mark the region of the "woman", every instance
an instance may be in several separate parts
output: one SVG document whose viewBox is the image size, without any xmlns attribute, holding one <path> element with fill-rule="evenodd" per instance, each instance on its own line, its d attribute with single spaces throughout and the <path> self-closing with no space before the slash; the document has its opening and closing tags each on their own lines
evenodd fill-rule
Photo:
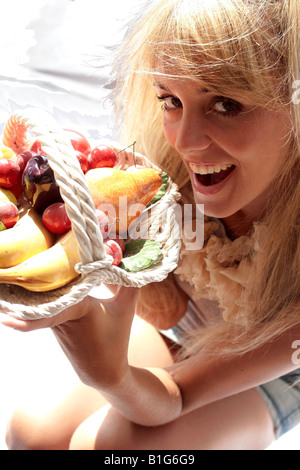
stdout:
<svg viewBox="0 0 300 470">
<path fill-rule="evenodd" d="M 122 53 L 117 82 L 118 110 L 124 124 L 124 142 L 138 141 L 139 150 L 164 168 L 182 188 L 183 202 L 192 198 L 196 204 L 205 204 L 205 244 L 198 252 L 186 250 L 184 240 L 180 264 L 174 274 L 163 283 L 151 285 L 141 289 L 121 288 L 113 300 L 100 302 L 90 297 L 49 320 L 24 321 L 8 318 L 2 323 L 24 331 L 50 326 L 83 384 L 40 420 L 24 409 L 18 409 L 12 418 L 7 435 L 9 448 L 134 449 L 262 449 L 300 421 L 300 388 L 296 385 L 297 367 L 292 347 L 300 337 L 300 300 L 299 283 L 300 249 L 299 231 L 300 211 L 299 146 L 300 117 L 299 106 L 294 103 L 295 80 L 299 75 L 299 30 L 300 6 L 297 0 L 276 1 L 266 0 L 166 0 L 155 2 L 141 15 Z M 134 311 L 146 319 L 136 337 L 129 339 Z M 171 308 L 174 297 L 181 301 L 178 308 Z"/>
</svg>

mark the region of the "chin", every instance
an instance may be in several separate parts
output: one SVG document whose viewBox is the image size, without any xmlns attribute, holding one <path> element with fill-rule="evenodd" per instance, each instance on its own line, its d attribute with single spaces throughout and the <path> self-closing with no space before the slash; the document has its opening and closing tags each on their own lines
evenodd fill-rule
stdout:
<svg viewBox="0 0 300 470">
<path fill-rule="evenodd" d="M 221 219 L 229 217 L 236 213 L 238 209 L 234 210 L 228 206 L 224 206 L 224 204 L 216 203 L 209 202 L 209 203 L 205 202 L 198 197 L 200 196 L 196 194 L 194 195 L 195 203 L 197 204 L 201 204 L 203 207 L 203 212 L 205 216 Z"/>
<path fill-rule="evenodd" d="M 234 215 L 234 213 L 230 211 L 219 209 L 221 210 L 208 210 L 204 204 L 204 215 L 206 216 L 215 218 L 220 219 L 224 219 Z"/>
</svg>

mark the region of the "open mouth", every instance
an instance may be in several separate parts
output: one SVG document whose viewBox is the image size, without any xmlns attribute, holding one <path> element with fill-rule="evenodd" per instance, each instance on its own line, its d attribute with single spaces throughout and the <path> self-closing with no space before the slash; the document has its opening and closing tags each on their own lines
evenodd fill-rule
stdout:
<svg viewBox="0 0 300 470">
<path fill-rule="evenodd" d="M 203 186 L 212 186 L 220 183 L 226 179 L 235 169 L 235 165 L 222 165 L 224 166 L 217 165 L 210 167 L 191 165 L 190 166 L 196 177 L 199 183 Z"/>
</svg>

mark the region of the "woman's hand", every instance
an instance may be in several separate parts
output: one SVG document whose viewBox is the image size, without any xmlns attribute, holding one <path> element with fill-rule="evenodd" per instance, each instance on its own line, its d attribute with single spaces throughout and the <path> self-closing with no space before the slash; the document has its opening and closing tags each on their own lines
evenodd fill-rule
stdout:
<svg viewBox="0 0 300 470">
<path fill-rule="evenodd" d="M 22 332 L 29 332 L 35 330 L 46 328 L 52 328 L 56 326 L 71 320 L 75 320 L 82 317 L 92 308 L 92 304 L 99 303 L 93 298 L 88 296 L 78 303 L 67 308 L 61 312 L 53 316 L 48 318 L 44 318 L 29 320 L 25 320 L 17 318 L 9 314 L 1 313 L 0 316 L 0 323 L 6 326 Z"/>
<path fill-rule="evenodd" d="M 39 329 L 48 328 L 52 328 L 72 320 L 78 320 L 83 317 L 91 311 L 99 309 L 99 304 L 107 305 L 114 311 L 116 307 L 115 302 L 125 297 L 125 307 L 129 307 L 130 312 L 134 309 L 137 293 L 135 288 L 127 288 L 119 286 L 108 286 L 114 296 L 113 298 L 101 300 L 88 296 L 78 303 L 71 306 L 59 313 L 51 317 L 32 320 L 25 320 L 17 318 L 9 314 L 4 313 L 0 313 L 0 324 L 23 332 L 27 332 Z"/>
<path fill-rule="evenodd" d="M 57 339 L 76 372 L 83 382 L 96 388 L 109 387 L 120 381 L 128 369 L 127 352 L 132 320 L 134 315 L 136 299 L 138 292 L 138 288 L 120 287 L 115 296 L 110 299 L 101 300 L 91 297 L 87 297 L 77 304 L 50 318 L 31 320 L 22 320 L 2 314 L 1 323 L 20 331 L 31 331 L 42 328 L 51 327 Z"/>
</svg>

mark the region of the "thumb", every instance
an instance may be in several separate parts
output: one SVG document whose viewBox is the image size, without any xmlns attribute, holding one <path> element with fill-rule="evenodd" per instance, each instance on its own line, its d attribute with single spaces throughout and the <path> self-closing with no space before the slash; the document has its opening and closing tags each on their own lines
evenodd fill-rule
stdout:
<svg viewBox="0 0 300 470">
<path fill-rule="evenodd" d="M 139 288 L 135 287 L 131 287 L 119 286 L 118 290 L 117 291 L 114 295 L 113 297 L 106 299 L 101 299 L 101 303 L 104 305 L 109 305 L 111 309 L 112 306 L 117 304 L 120 309 L 120 305 L 124 308 L 128 306 L 132 309 L 134 309 L 137 299 L 139 291 Z"/>
</svg>

